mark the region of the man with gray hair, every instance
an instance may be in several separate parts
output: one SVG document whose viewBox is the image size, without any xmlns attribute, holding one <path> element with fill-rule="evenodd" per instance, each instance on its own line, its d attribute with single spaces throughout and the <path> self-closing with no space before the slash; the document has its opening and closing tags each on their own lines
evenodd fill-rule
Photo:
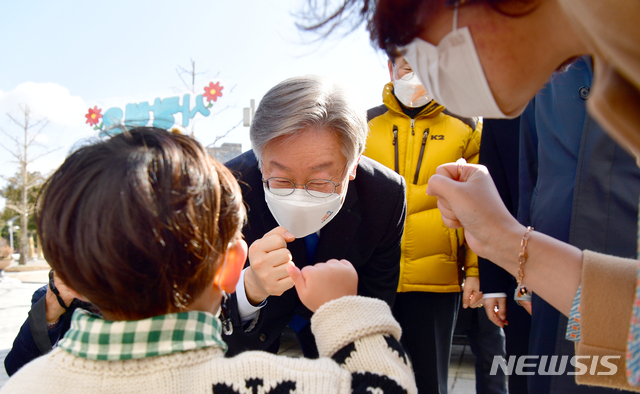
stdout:
<svg viewBox="0 0 640 394">
<path fill-rule="evenodd" d="M 341 88 L 321 77 L 307 76 L 288 79 L 273 87 L 262 99 L 250 129 L 252 150 L 225 164 L 238 178 L 248 210 L 248 221 L 242 232 L 250 247 L 248 262 L 234 294 L 229 299 L 229 309 L 234 330 L 223 337 L 229 346 L 228 357 L 246 350 L 265 350 L 277 353 L 281 334 L 288 324 L 296 332 L 305 357 L 317 357 L 318 353 L 308 323 L 312 313 L 300 303 L 286 268 L 293 264 L 301 268 L 331 259 L 345 259 L 352 263 L 358 272 L 358 294 L 385 300 L 390 306 L 394 302 L 399 274 L 400 247 L 406 212 L 404 179 L 391 170 L 361 155 L 364 150 L 368 132 L 364 111 L 357 111 Z"/>
</svg>

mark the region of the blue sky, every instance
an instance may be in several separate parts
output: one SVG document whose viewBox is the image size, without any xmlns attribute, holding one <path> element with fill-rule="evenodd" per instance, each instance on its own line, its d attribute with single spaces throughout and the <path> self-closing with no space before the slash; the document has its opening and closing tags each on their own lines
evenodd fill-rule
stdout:
<svg viewBox="0 0 640 394">
<path fill-rule="evenodd" d="M 30 154 L 37 155 L 54 148 L 59 149 L 35 162 L 28 169 L 46 173 L 56 168 L 77 142 L 97 136 L 97 132 L 85 124 L 84 114 L 95 105 L 105 110 L 110 107 L 124 108 L 126 104 L 182 95 L 187 91 L 175 70 L 180 66 L 190 69 L 190 58 L 196 62 L 196 72 L 204 72 L 196 78 L 197 95 L 209 81 L 221 81 L 223 95 L 215 104 L 209 117 L 195 117 L 195 137 L 206 145 L 242 120 L 242 112 L 252 98 L 258 103 L 267 90 L 285 78 L 298 75 L 319 74 L 334 78 L 352 90 L 363 109 L 381 104 L 382 87 L 389 79 L 385 56 L 371 47 L 363 28 L 345 37 L 337 36 L 314 43 L 315 36 L 298 32 L 292 14 L 301 10 L 304 4 L 302 0 L 218 0 L 146 1 L 140 0 L 97 2 L 93 1 L 59 0 L 54 2 L 25 0 L 3 3 L 0 9 L 0 128 L 11 135 L 19 136 L 20 130 L 8 120 L 6 112 L 20 118 L 19 105 L 29 105 L 34 119 L 48 118 L 49 124 L 38 137 L 39 146 L 33 148 Z M 248 128 L 240 126 L 219 142 L 241 142 L 244 150 L 249 149 Z M 0 175 L 9 176 L 16 172 L 17 166 L 10 154 L 0 148 Z M 0 143 L 13 149 L 11 140 L 0 134 Z"/>
</svg>

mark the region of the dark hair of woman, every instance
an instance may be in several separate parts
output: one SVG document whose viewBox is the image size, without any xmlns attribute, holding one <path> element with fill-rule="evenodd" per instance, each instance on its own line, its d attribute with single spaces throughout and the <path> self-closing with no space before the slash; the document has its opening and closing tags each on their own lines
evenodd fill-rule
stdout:
<svg viewBox="0 0 640 394">
<path fill-rule="evenodd" d="M 319 2 L 315 0 L 308 0 L 306 9 L 301 12 L 298 16 L 301 21 L 297 25 L 300 29 L 317 33 L 323 36 L 328 36 L 345 24 L 349 33 L 365 22 L 373 46 L 385 50 L 390 43 L 400 47 L 406 45 L 419 35 L 423 29 L 426 15 L 432 10 L 440 6 L 439 2 L 452 8 L 457 2 L 452 0 L 344 0 L 333 10 L 327 9 L 327 2 Z M 509 16 L 515 17 L 522 16 L 534 11 L 541 0 L 462 0 L 457 3 L 462 6 L 473 3 L 486 3 L 500 13 Z"/>
</svg>

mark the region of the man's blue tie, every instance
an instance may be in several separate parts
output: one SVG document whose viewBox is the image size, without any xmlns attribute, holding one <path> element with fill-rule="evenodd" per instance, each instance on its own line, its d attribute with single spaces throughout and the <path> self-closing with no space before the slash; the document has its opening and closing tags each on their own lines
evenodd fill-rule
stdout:
<svg viewBox="0 0 640 394">
<path fill-rule="evenodd" d="M 315 253 L 319 242 L 319 237 L 317 233 L 313 233 L 303 238 L 305 243 L 306 249 L 307 264 L 313 264 L 314 260 Z"/>
<path fill-rule="evenodd" d="M 316 252 L 319 241 L 319 237 L 317 233 L 313 233 L 303 238 L 306 248 L 307 264 L 312 265 L 314 261 L 315 252 Z M 297 334 L 304 327 L 308 324 L 308 320 L 305 319 L 297 314 L 296 314 L 288 324 Z"/>
</svg>

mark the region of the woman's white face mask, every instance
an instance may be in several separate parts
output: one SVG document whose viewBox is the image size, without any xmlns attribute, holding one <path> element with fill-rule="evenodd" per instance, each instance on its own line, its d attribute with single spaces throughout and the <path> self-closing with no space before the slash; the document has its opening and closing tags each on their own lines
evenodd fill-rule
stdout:
<svg viewBox="0 0 640 394">
<path fill-rule="evenodd" d="M 458 5 L 455 7 L 453 21 L 453 30 L 444 37 L 436 47 L 418 37 L 400 50 L 422 83 L 428 95 L 457 115 L 468 117 L 482 116 L 488 118 L 514 118 L 520 115 L 526 106 L 512 114 L 504 114 L 497 105 L 487 81 L 468 27 L 457 28 Z"/>
</svg>

